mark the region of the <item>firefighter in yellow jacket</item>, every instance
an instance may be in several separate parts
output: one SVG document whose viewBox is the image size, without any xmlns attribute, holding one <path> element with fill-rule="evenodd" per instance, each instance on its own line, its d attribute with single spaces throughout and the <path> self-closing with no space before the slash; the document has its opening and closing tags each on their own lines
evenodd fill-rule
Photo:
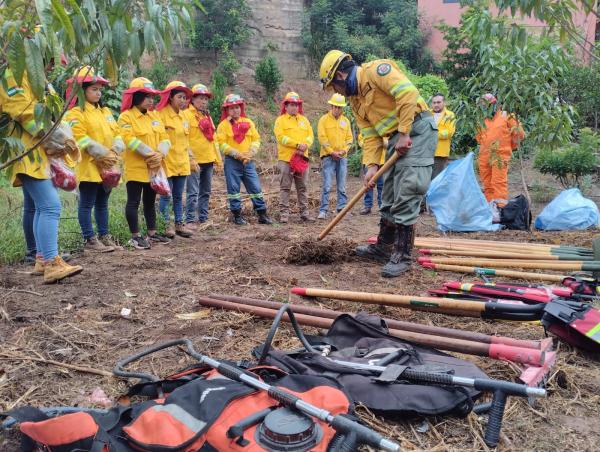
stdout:
<svg viewBox="0 0 600 452">
<path fill-rule="evenodd" d="M 62 159 L 70 155 L 73 161 L 79 160 L 79 153 L 67 122 L 59 124 L 46 140 L 43 146 L 38 146 L 27 156 L 17 161 L 8 168 L 13 186 L 21 186 L 24 194 L 24 207 L 31 206 L 34 212 L 33 216 L 24 214 L 24 230 L 26 237 L 32 233 L 36 251 L 33 275 L 43 275 L 45 283 L 51 283 L 79 273 L 84 269 L 80 266 L 71 266 L 64 262 L 58 252 L 58 231 L 61 209 L 61 203 L 57 189 L 53 184 L 48 170 L 49 166 L 48 157 Z M 0 114 L 5 114 L 22 127 L 22 132 L 17 128 L 13 129 L 13 137 L 21 141 L 24 149 L 30 149 L 44 134 L 41 124 L 37 123 L 34 116 L 34 108 L 37 102 L 29 83 L 27 73 L 23 74 L 21 82 L 17 82 L 10 69 L 5 69 L 0 86 Z"/>
<path fill-rule="evenodd" d="M 71 99 L 70 108 L 66 116 L 82 154 L 81 160 L 78 164 L 76 170 L 79 188 L 78 218 L 84 241 L 84 249 L 99 252 L 108 252 L 123 248 L 117 245 L 109 234 L 109 215 L 108 202 L 111 189 L 104 186 L 100 171 L 111 171 L 118 163 L 125 146 L 120 134 L 119 128 L 109 108 L 101 106 L 102 88 L 109 84 L 108 80 L 95 74 L 92 67 L 84 67 L 77 72 L 73 78 L 67 80 L 66 98 Z M 76 106 L 78 98 L 71 95 L 74 83 L 80 85 L 85 97 L 83 107 Z M 98 237 L 94 232 L 91 213 L 94 208 Z"/>
<path fill-rule="evenodd" d="M 153 110 L 154 104 L 154 97 L 160 93 L 147 78 L 140 77 L 132 80 L 128 89 L 124 91 L 121 107 L 121 112 L 118 121 L 126 148 L 123 154 L 124 172 L 124 178 L 126 182 L 127 198 L 125 210 L 125 214 L 132 237 L 130 245 L 137 249 L 150 249 L 151 243 L 158 244 L 165 244 L 171 241 L 156 231 L 156 211 L 155 207 L 156 193 L 152 188 L 150 182 L 150 174 L 157 174 L 165 170 L 164 159 L 170 148 L 169 138 L 157 112 Z M 143 211 L 148 233 L 147 237 L 141 236 L 138 219 L 138 211 L 141 200 L 143 200 Z"/>
<path fill-rule="evenodd" d="M 432 175 L 432 180 L 445 169 L 449 156 L 452 138 L 455 132 L 455 126 L 456 118 L 453 112 L 446 108 L 444 95 L 440 93 L 433 95 L 431 102 L 432 111 L 434 116 L 434 120 L 438 127 L 438 143 L 434 157 L 434 163 Z"/>
<path fill-rule="evenodd" d="M 194 229 L 198 223 L 205 223 L 208 219 L 208 212 L 214 165 L 222 166 L 222 162 L 216 139 L 216 129 L 208 110 L 208 104 L 212 94 L 204 84 L 197 84 L 192 87 L 192 98 L 189 106 L 184 112 L 185 117 L 189 124 L 189 140 L 194 160 L 198 167 L 193 169 L 187 179 L 186 190 L 186 227 Z"/>
<path fill-rule="evenodd" d="M 357 247 L 356 252 L 359 256 L 380 262 L 387 262 L 382 270 L 382 277 L 396 277 L 408 270 L 412 261 L 411 257 L 414 237 L 414 225 L 418 217 L 420 205 L 430 183 L 434 154 L 437 144 L 437 127 L 427 106 L 416 88 L 392 60 L 377 60 L 358 66 L 347 53 L 333 49 L 324 57 L 320 69 L 320 76 L 323 87 L 332 89 L 348 98 L 364 140 L 363 163 L 368 166 L 365 182 L 371 188 L 374 184 L 372 177 L 378 169 L 384 149 L 383 139 L 388 136 L 387 160 L 395 151 L 400 158 L 385 176 L 379 235 L 376 244 Z"/>
<path fill-rule="evenodd" d="M 248 224 L 242 214 L 241 186 L 242 182 L 252 202 L 260 224 L 273 224 L 267 213 L 267 208 L 261 188 L 259 179 L 253 159 L 260 147 L 260 137 L 252 120 L 245 116 L 245 101 L 238 94 L 228 94 L 224 100 L 222 107 L 221 120 L 217 128 L 217 140 L 224 155 L 224 170 L 230 211 L 232 212 L 234 224 L 241 226 Z"/>
<path fill-rule="evenodd" d="M 323 182 L 318 219 L 327 219 L 330 192 L 335 178 L 337 197 L 336 211 L 338 212 L 344 208 L 347 201 L 346 188 L 347 166 L 347 156 L 353 142 L 353 138 L 350 121 L 343 114 L 343 107 L 347 106 L 344 96 L 334 93 L 329 100 L 330 110 L 319 119 L 318 126 L 318 137 L 320 144 L 321 167 Z"/>
<path fill-rule="evenodd" d="M 161 98 L 157 108 L 160 119 L 166 130 L 171 143 L 171 147 L 165 159 L 167 176 L 171 190 L 171 196 L 160 196 L 159 210 L 167 223 L 165 235 L 169 238 L 173 238 L 177 235 L 188 238 L 192 236 L 192 232 L 186 228 L 184 221 L 183 202 L 183 193 L 185 189 L 186 181 L 192 170 L 196 172 L 198 167 L 190 147 L 189 138 L 189 122 L 184 112 L 187 107 L 187 102 L 193 92 L 181 81 L 171 81 L 161 93 Z M 175 226 L 170 220 L 169 205 L 172 198 Z"/>
<path fill-rule="evenodd" d="M 303 101 L 296 92 L 288 92 L 282 101 L 280 114 L 274 123 L 274 132 L 277 143 L 278 155 L 278 167 L 280 174 L 280 194 L 279 198 L 280 208 L 280 223 L 287 223 L 289 219 L 289 198 L 292 182 L 296 187 L 300 217 L 304 221 L 315 221 L 309 214 L 307 191 L 307 185 L 309 173 L 309 150 L 314 140 L 314 134 L 309 121 L 303 114 Z"/>
</svg>

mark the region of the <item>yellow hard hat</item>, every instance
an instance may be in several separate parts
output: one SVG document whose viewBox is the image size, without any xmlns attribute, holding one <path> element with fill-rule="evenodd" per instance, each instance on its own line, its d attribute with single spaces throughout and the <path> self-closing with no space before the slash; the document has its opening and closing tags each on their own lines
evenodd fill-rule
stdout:
<svg viewBox="0 0 600 452">
<path fill-rule="evenodd" d="M 322 61 L 319 72 L 321 85 L 324 90 L 329 86 L 333 79 L 336 71 L 342 61 L 347 58 L 351 59 L 352 58 L 350 54 L 343 52 L 339 50 L 330 50 L 325 56 Z"/>
<path fill-rule="evenodd" d="M 139 77 L 134 79 L 130 82 L 129 87 L 127 91 L 131 90 L 135 91 L 146 90 L 153 94 L 157 94 L 158 92 L 154 87 L 153 83 L 148 79 L 144 77 Z"/>
<path fill-rule="evenodd" d="M 300 97 L 296 92 L 288 92 L 285 96 L 283 100 L 283 103 L 295 103 L 299 104 L 303 102 L 303 101 Z"/>
<path fill-rule="evenodd" d="M 163 92 L 172 90 L 177 89 L 187 92 L 191 91 L 184 82 L 176 80 L 168 83 L 163 91 Z"/>
<path fill-rule="evenodd" d="M 340 94 L 336 93 L 334 93 L 328 101 L 328 104 L 339 107 L 345 107 L 346 105 L 346 101 L 345 97 Z"/>
<path fill-rule="evenodd" d="M 93 67 L 89 66 L 85 66 L 75 71 L 73 77 L 67 80 L 67 84 L 72 83 L 75 79 L 79 84 L 86 83 L 98 83 L 102 85 L 108 85 L 110 81 L 100 76 L 96 75 Z"/>
<path fill-rule="evenodd" d="M 207 86 L 203 84 L 197 83 L 199 84 L 195 84 L 192 88 L 192 93 L 194 96 L 197 95 L 205 95 L 212 98 L 212 94 Z"/>
</svg>

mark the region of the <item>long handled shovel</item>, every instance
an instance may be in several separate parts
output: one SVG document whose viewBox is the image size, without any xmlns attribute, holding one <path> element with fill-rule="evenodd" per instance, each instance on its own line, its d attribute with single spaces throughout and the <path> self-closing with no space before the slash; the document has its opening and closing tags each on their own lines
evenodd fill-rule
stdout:
<svg viewBox="0 0 600 452">
<path fill-rule="evenodd" d="M 331 231 L 345 216 L 364 195 L 369 189 L 364 185 L 353 197 L 347 204 L 331 221 L 321 232 L 318 237 L 318 240 L 321 240 L 327 236 Z M 370 181 L 370 182 L 374 183 L 395 164 L 399 157 L 398 153 L 394 152 L 388 159 L 379 169 L 374 175 Z"/>
<path fill-rule="evenodd" d="M 570 344 L 589 351 L 596 352 L 600 351 L 600 312 L 588 304 L 560 299 L 555 299 L 550 302 L 534 305 L 520 305 L 429 297 L 418 297 L 390 294 L 369 293 L 331 290 L 312 288 L 293 288 L 292 293 L 303 296 L 328 298 L 403 307 L 408 309 L 484 318 L 522 321 L 541 320 L 542 324 L 546 329 Z"/>
</svg>

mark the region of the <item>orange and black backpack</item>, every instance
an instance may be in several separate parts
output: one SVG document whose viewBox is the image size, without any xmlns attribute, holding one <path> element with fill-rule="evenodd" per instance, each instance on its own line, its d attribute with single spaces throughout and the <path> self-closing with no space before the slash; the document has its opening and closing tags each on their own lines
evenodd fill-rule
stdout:
<svg viewBox="0 0 600 452">
<path fill-rule="evenodd" d="M 109 452 L 140 451 L 158 452 L 167 451 L 231 451 L 250 452 L 270 450 L 294 451 L 307 450 L 318 452 L 337 450 L 334 446 L 340 439 L 329 425 L 288 408 L 284 408 L 266 392 L 257 390 L 227 378 L 207 367 L 195 367 L 170 376 L 163 380 L 139 383 L 131 388 L 127 396 L 142 396 L 149 399 L 141 402 L 118 406 L 106 411 L 78 412 L 50 417 L 37 408 L 25 407 L 6 413 L 17 420 L 23 436 L 23 450 L 39 450 L 55 452 L 78 451 Z M 353 404 L 339 384 L 331 378 L 318 376 L 289 375 L 276 368 L 264 366 L 247 370 L 273 385 L 294 393 L 308 403 L 324 408 L 334 414 L 350 414 Z"/>
</svg>

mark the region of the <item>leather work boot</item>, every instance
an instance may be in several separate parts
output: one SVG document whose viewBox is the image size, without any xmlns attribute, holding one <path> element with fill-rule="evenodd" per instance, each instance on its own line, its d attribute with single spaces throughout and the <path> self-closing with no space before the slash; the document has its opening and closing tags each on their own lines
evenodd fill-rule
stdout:
<svg viewBox="0 0 600 452">
<path fill-rule="evenodd" d="M 404 225 L 398 224 L 397 226 L 398 232 L 397 237 L 392 255 L 389 260 L 383 268 L 381 273 L 382 277 L 391 278 L 400 276 L 403 273 L 410 269 L 412 262 L 412 252 L 414 240 L 414 225 Z"/>
<path fill-rule="evenodd" d="M 85 240 L 84 249 L 86 251 L 90 251 L 102 253 L 113 252 L 115 248 L 111 246 L 107 246 L 103 243 L 95 236 Z"/>
<path fill-rule="evenodd" d="M 376 244 L 361 245 L 355 248 L 356 255 L 360 257 L 382 263 L 388 262 L 392 253 L 396 231 L 396 225 L 381 217 L 380 222 L 380 228 Z"/>
<path fill-rule="evenodd" d="M 279 223 L 283 224 L 287 224 L 289 221 L 289 213 L 287 212 L 283 212 L 283 210 L 280 214 L 280 216 Z"/>
<path fill-rule="evenodd" d="M 104 236 L 99 236 L 98 239 L 101 243 L 108 247 L 112 247 L 115 251 L 116 250 L 122 251 L 124 248 L 116 243 L 114 239 L 111 235 L 102 235 Z"/>
<path fill-rule="evenodd" d="M 273 224 L 273 222 L 269 217 L 266 210 L 259 210 L 261 211 L 256 211 L 256 212 L 258 216 L 258 223 L 261 224 L 269 225 Z"/>
<path fill-rule="evenodd" d="M 168 238 L 171 239 L 175 238 L 176 232 L 173 223 L 169 221 L 166 226 L 165 233 L 164 235 Z"/>
<path fill-rule="evenodd" d="M 44 275 L 44 271 L 45 265 L 43 258 L 40 256 L 35 256 L 35 262 L 34 269 L 31 274 L 37 276 L 39 276 Z"/>
<path fill-rule="evenodd" d="M 175 226 L 175 230 L 176 234 L 180 236 L 185 238 L 189 238 L 193 236 L 193 233 L 189 230 L 186 227 L 183 223 L 177 223 Z"/>
<path fill-rule="evenodd" d="M 233 212 L 232 210 L 233 218 L 233 223 L 239 226 L 247 225 L 247 222 L 243 216 L 241 210 L 234 210 Z"/>
<path fill-rule="evenodd" d="M 52 261 L 46 263 L 44 269 L 44 283 L 47 284 L 53 283 L 68 277 L 76 275 L 83 271 L 83 267 L 79 266 L 72 266 L 64 262 L 60 256 L 56 256 Z"/>
</svg>

